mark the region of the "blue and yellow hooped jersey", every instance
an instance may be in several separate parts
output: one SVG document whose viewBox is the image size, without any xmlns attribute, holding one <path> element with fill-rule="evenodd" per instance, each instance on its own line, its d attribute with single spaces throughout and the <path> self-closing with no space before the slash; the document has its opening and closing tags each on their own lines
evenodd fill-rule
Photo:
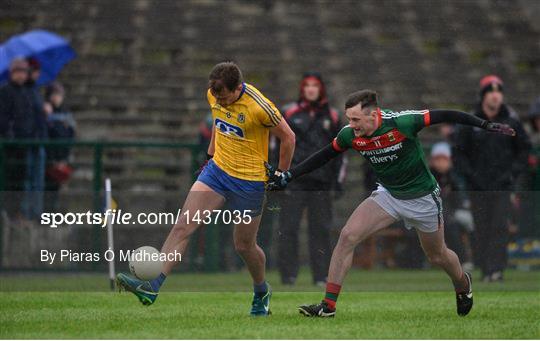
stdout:
<svg viewBox="0 0 540 341">
<path fill-rule="evenodd" d="M 215 150 L 213 160 L 223 171 L 232 176 L 240 179 L 254 181 L 266 181 L 267 177 L 264 164 L 268 159 L 269 129 L 278 125 L 282 117 L 275 105 L 250 84 L 243 83 L 243 89 L 238 100 L 226 107 L 217 104 L 214 97 L 208 89 L 207 96 L 211 108 L 215 130 Z"/>
</svg>

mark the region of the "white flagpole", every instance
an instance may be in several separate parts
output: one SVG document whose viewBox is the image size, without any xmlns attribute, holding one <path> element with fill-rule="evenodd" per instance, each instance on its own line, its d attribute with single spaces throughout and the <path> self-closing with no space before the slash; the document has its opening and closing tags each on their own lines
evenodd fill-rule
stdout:
<svg viewBox="0 0 540 341">
<path fill-rule="evenodd" d="M 114 253 L 113 233 L 113 229 L 112 218 L 109 216 L 107 216 L 107 230 L 108 248 Z M 111 182 L 110 178 L 105 178 L 106 202 L 106 210 L 112 210 L 112 201 Z M 109 261 L 109 272 L 110 286 L 111 290 L 115 290 L 115 263 L 114 258 Z"/>
</svg>

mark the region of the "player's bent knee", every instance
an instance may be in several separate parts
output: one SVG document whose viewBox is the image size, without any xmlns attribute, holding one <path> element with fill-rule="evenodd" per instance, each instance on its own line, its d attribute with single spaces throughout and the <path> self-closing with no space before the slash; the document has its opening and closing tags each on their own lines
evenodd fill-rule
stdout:
<svg viewBox="0 0 540 341">
<path fill-rule="evenodd" d="M 444 254 L 441 252 L 436 252 L 438 253 L 427 254 L 428 261 L 433 265 L 438 266 L 440 266 L 444 264 L 445 260 Z"/>
<path fill-rule="evenodd" d="M 357 245 L 361 240 L 360 235 L 352 229 L 346 227 L 341 231 L 340 235 L 339 242 L 345 246 L 349 246 L 353 247 Z"/>
<path fill-rule="evenodd" d="M 251 250 L 255 245 L 252 243 L 247 243 L 239 242 L 234 244 L 235 250 L 237 253 L 242 254 L 246 253 L 251 251 Z"/>
</svg>

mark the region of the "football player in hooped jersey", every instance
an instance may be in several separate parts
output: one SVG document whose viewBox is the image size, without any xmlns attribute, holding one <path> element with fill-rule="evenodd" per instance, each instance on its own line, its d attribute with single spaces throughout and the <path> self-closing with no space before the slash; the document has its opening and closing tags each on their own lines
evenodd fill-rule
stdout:
<svg viewBox="0 0 540 341">
<path fill-rule="evenodd" d="M 162 248 L 161 253 L 184 252 L 190 236 L 198 227 L 201 221 L 194 218 L 197 213 L 201 217 L 206 217 L 208 212 L 221 209 L 225 204 L 235 226 L 233 235 L 235 249 L 244 261 L 253 280 L 254 294 L 250 313 L 254 316 L 265 316 L 270 313 L 269 306 L 271 291 L 265 279 L 265 255 L 262 249 L 257 245 L 256 238 L 260 221 L 265 189 L 265 183 L 267 179 L 265 164 L 268 160 L 268 148 L 269 132 L 280 140 L 280 154 L 279 165 L 280 169 L 289 169 L 295 146 L 295 135 L 274 105 L 253 86 L 243 82 L 241 71 L 234 62 L 224 62 L 216 65 L 210 73 L 207 98 L 212 111 L 213 126 L 211 140 L 208 150 L 208 161 L 193 185 L 186 199 L 179 219 L 173 227 Z M 160 276 L 152 281 L 141 281 L 125 274 L 119 274 L 117 278 L 119 285 L 123 288 L 134 293 L 144 305 L 151 305 L 157 297 L 160 286 L 177 261 L 166 261 Z M 226 211 L 221 214 L 225 220 Z"/>
<path fill-rule="evenodd" d="M 395 112 L 379 109 L 376 91 L 362 90 L 349 95 L 345 105 L 345 114 L 349 122 L 339 133 L 333 142 L 288 171 L 280 172 L 269 166 L 270 179 L 268 185 L 269 189 L 282 189 L 291 181 L 319 167 L 346 150 L 352 148 L 365 157 L 378 177 L 379 187 L 355 209 L 342 230 L 331 259 L 325 296 L 322 302 L 318 304 L 299 306 L 299 312 L 306 316 L 331 317 L 335 315 L 336 302 L 343 282 L 352 262 L 353 252 L 358 243 L 370 235 L 388 226 L 397 220 L 403 220 L 407 228 L 415 228 L 425 253 L 432 264 L 442 267 L 452 280 L 456 292 L 457 312 L 460 316 L 468 315 L 473 305 L 471 275 L 463 271 L 457 255 L 445 245 L 442 215 L 442 204 L 437 183 L 430 171 L 425 159 L 417 134 L 424 127 L 439 123 L 457 123 L 479 127 L 494 132 L 512 136 L 516 134 L 509 126 L 490 122 L 468 114 L 452 110 L 431 110 Z"/>
</svg>

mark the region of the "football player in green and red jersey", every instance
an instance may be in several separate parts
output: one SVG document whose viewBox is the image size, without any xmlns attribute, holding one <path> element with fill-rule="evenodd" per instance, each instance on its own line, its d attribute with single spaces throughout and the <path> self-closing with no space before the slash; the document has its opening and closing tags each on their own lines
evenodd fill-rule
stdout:
<svg viewBox="0 0 540 341">
<path fill-rule="evenodd" d="M 325 296 L 322 302 L 318 304 L 299 306 L 299 312 L 306 316 L 331 317 L 335 316 L 335 306 L 344 279 L 351 266 L 354 248 L 365 238 L 399 220 L 403 220 L 407 229 L 415 228 L 426 256 L 432 264 L 442 267 L 452 280 L 456 293 L 457 313 L 462 316 L 467 315 L 473 306 L 471 275 L 463 271 L 456 253 L 446 247 L 444 240 L 444 227 L 442 217 L 442 203 L 439 195 L 440 189 L 427 164 L 417 134 L 422 128 L 439 123 L 456 123 L 474 126 L 505 135 L 509 138 L 515 135 L 515 131 L 507 125 L 490 122 L 462 112 L 451 110 L 431 110 L 394 112 L 379 109 L 377 93 L 371 90 L 362 90 L 349 95 L 345 105 L 345 114 L 349 122 L 338 134 L 333 142 L 288 171 L 279 171 L 268 165 L 270 178 L 267 185 L 270 190 L 283 189 L 290 181 L 316 169 L 346 150 L 352 148 L 364 156 L 374 170 L 378 178 L 379 186 L 373 193 L 356 208 L 341 231 L 338 243 L 334 249 L 329 270 Z"/>
</svg>

